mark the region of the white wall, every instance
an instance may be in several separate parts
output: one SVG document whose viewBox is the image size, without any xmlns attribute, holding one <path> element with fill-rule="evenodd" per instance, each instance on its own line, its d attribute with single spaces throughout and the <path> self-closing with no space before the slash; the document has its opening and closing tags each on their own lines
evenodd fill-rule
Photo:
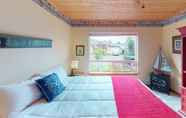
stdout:
<svg viewBox="0 0 186 118">
<path fill-rule="evenodd" d="M 71 60 L 71 55 L 75 59 L 80 59 L 80 67 L 81 71 L 87 73 L 88 69 L 88 38 L 90 32 L 121 32 L 132 33 L 130 32 L 138 33 L 139 37 L 139 75 L 140 79 L 145 79 L 149 77 L 148 75 L 151 70 L 152 65 L 155 57 L 161 45 L 169 59 L 173 64 L 174 69 L 172 83 L 172 88 L 177 91 L 179 91 L 179 86 L 181 82 L 180 74 L 181 70 L 181 59 L 180 55 L 172 54 L 172 41 L 171 37 L 180 33 L 175 29 L 186 24 L 186 19 L 173 24 L 166 26 L 162 28 L 156 27 L 103 27 L 97 27 L 99 28 L 91 27 L 71 27 L 67 24 L 61 20 L 52 15 L 39 6 L 31 0 L 1 0 L 0 9 L 0 33 L 7 33 L 14 34 L 37 37 L 45 38 L 49 38 L 53 40 L 53 48 L 49 48 L 41 49 L 43 48 L 27 49 L 0 49 L 0 84 L 21 81 L 26 79 L 30 77 L 33 73 L 37 73 L 58 64 L 63 64 L 68 71 Z M 86 51 L 84 57 L 75 57 L 75 45 L 82 44 L 86 46 Z"/>
<path fill-rule="evenodd" d="M 63 64 L 66 69 L 68 70 L 71 57 L 70 52 L 71 47 L 70 34 L 71 27 L 67 24 L 61 20 L 52 15 L 39 6 L 31 0 L 1 0 L 0 7 L 0 33 L 5 33 L 23 35 L 28 36 L 45 38 L 49 38 L 53 40 L 53 47 L 44 49 L 40 48 L 30 49 L 0 49 L 0 82 L 1 84 L 20 81 L 27 79 L 34 73 L 37 73 L 55 65 L 59 64 Z"/>
<path fill-rule="evenodd" d="M 139 36 L 139 42 L 138 40 L 139 46 L 139 75 L 140 79 L 147 79 L 149 76 L 149 74 L 151 71 L 154 59 L 157 54 L 160 47 L 160 43 L 162 36 L 162 28 L 154 27 L 155 28 L 145 27 L 122 27 L 114 28 L 104 27 L 100 28 L 88 27 L 73 27 L 72 30 L 72 35 L 71 37 L 73 41 L 73 49 L 72 53 L 73 59 L 76 59 L 80 60 L 80 70 L 85 73 L 89 72 L 88 71 L 88 45 L 89 33 L 92 32 L 116 32 L 133 33 L 137 33 Z M 81 57 L 76 57 L 75 52 L 75 45 L 85 45 L 85 56 Z"/>
</svg>

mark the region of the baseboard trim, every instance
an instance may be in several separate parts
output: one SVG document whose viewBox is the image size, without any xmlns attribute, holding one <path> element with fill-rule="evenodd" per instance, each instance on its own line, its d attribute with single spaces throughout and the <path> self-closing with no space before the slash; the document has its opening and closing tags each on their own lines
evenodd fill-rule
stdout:
<svg viewBox="0 0 186 118">
<path fill-rule="evenodd" d="M 171 89 L 170 91 L 174 93 L 179 96 L 181 96 L 181 93 L 180 93 L 176 91 Z"/>
<path fill-rule="evenodd" d="M 186 113 L 184 111 L 180 110 L 179 109 L 179 113 L 185 117 L 186 117 Z"/>
</svg>

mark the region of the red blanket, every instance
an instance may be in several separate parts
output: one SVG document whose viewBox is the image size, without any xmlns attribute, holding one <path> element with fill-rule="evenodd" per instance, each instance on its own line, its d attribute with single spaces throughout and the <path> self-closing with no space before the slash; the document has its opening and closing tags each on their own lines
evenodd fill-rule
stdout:
<svg viewBox="0 0 186 118">
<path fill-rule="evenodd" d="M 114 91 L 115 97 L 118 113 L 119 118 L 181 118 L 178 113 L 177 113 L 170 108 L 165 104 L 158 98 L 154 95 L 138 80 L 136 76 L 112 76 L 112 80 Z"/>
</svg>

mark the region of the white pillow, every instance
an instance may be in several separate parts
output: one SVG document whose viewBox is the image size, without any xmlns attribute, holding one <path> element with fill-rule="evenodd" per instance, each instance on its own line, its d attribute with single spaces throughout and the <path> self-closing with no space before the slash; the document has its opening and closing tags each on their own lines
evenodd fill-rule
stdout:
<svg viewBox="0 0 186 118">
<path fill-rule="evenodd" d="M 60 65 L 57 66 L 52 68 L 45 72 L 40 74 L 41 78 L 43 76 L 47 76 L 53 73 L 57 74 L 59 78 L 62 82 L 65 87 L 67 84 L 66 77 L 67 79 L 67 73 L 64 68 Z"/>
<path fill-rule="evenodd" d="M 35 101 L 39 99 L 42 95 L 38 88 L 37 87 L 34 81 L 30 80 L 19 84 L 9 85 L 4 86 L 0 86 L 0 118 L 7 118 L 8 115 L 12 112 L 19 112 L 23 110 L 30 105 Z"/>
</svg>

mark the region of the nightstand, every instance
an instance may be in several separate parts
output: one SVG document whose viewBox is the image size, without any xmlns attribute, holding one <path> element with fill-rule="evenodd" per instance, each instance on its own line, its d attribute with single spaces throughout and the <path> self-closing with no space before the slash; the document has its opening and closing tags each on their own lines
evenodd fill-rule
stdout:
<svg viewBox="0 0 186 118">
<path fill-rule="evenodd" d="M 71 72 L 71 76 L 79 76 L 83 73 L 82 72 L 81 73 L 79 69 L 72 69 Z"/>
<path fill-rule="evenodd" d="M 160 92 L 163 92 L 169 94 L 170 90 L 170 77 L 168 76 L 159 75 L 152 73 L 151 72 L 150 86 L 151 89 L 156 90 Z"/>
</svg>

